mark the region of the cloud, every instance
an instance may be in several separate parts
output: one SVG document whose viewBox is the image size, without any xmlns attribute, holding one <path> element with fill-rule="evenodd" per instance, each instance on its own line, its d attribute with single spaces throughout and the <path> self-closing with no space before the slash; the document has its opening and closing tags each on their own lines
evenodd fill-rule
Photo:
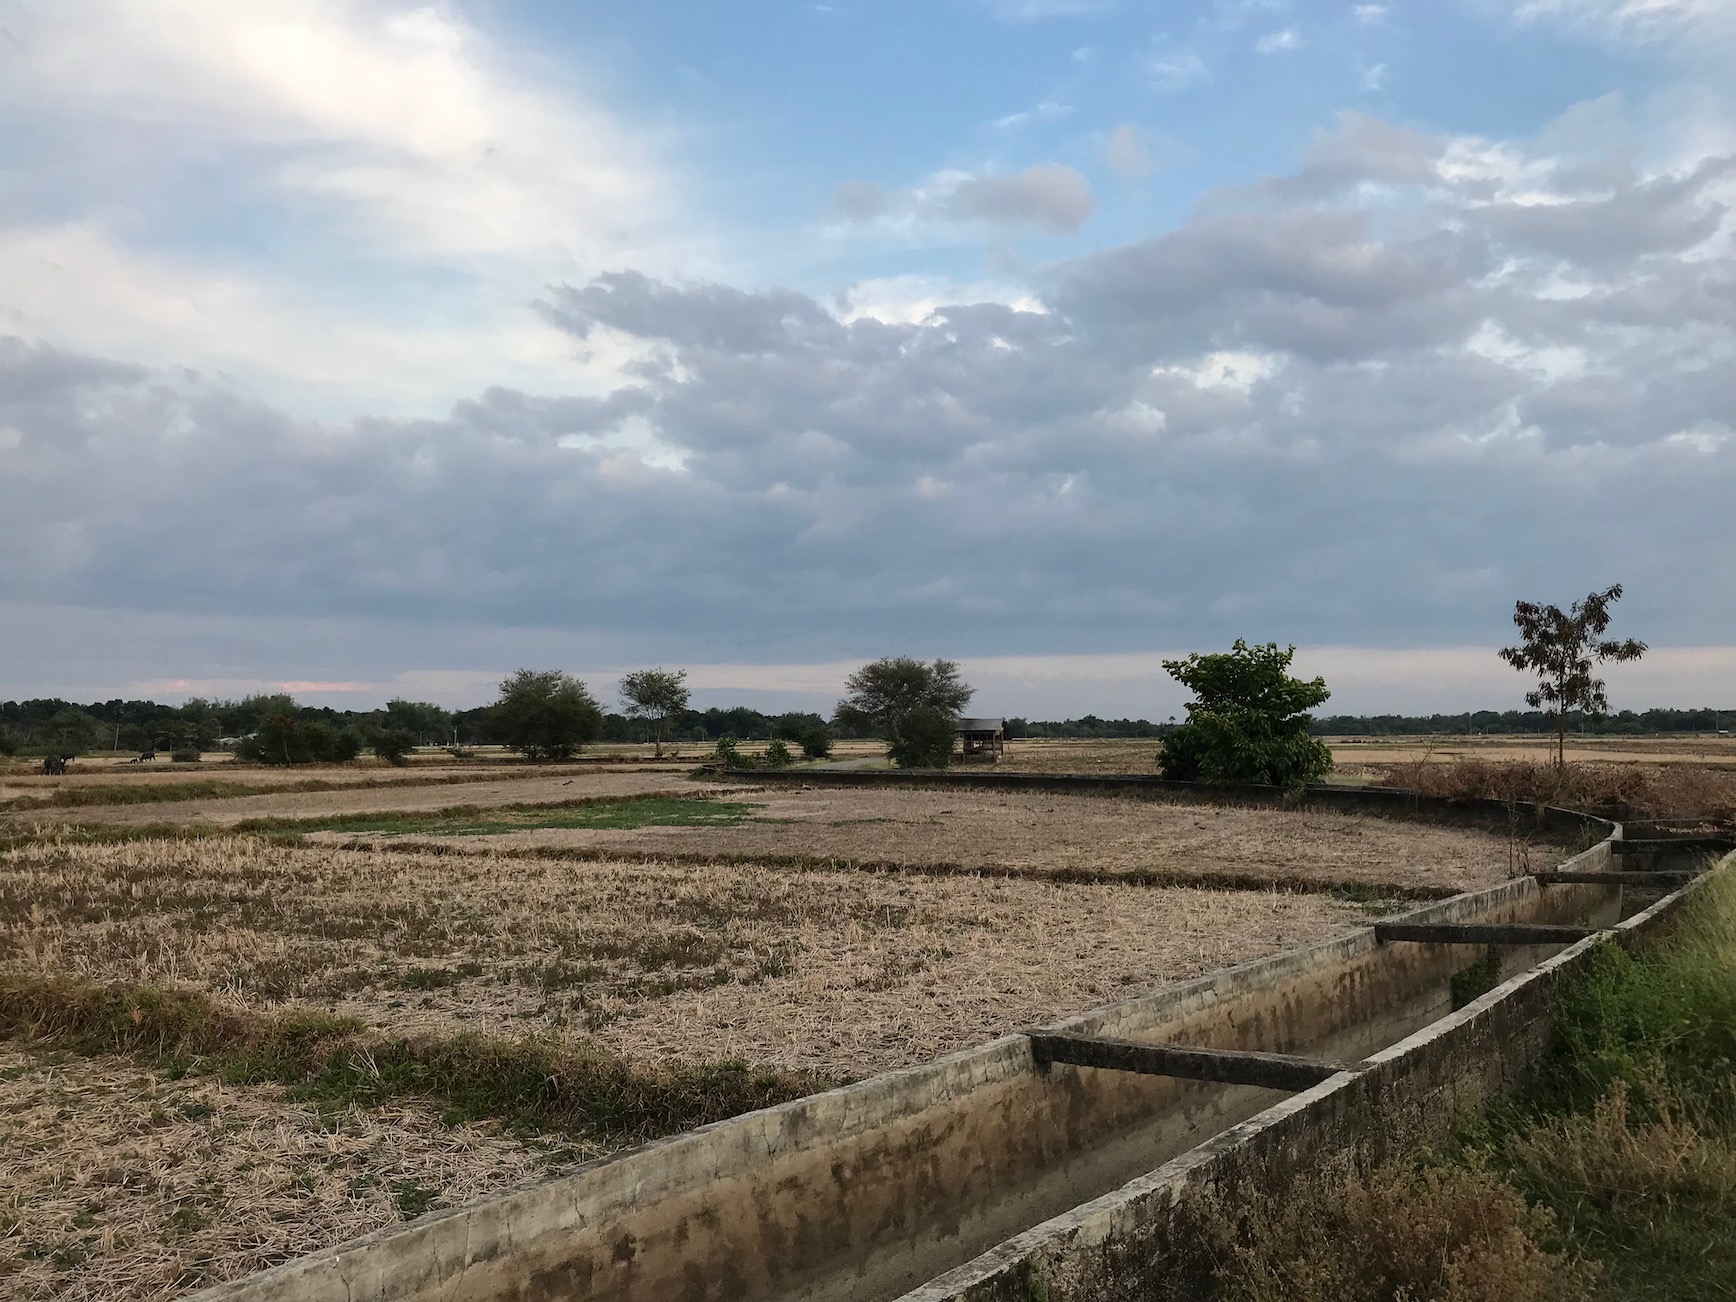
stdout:
<svg viewBox="0 0 1736 1302">
<path fill-rule="evenodd" d="M 1021 227 L 1058 235 L 1075 234 L 1096 210 L 1096 199 L 1086 178 L 1069 166 L 1053 163 L 1036 165 L 1017 173 L 971 173 L 954 171 L 941 173 L 918 187 L 888 192 L 868 182 L 851 182 L 840 186 L 834 197 L 833 211 L 847 222 L 909 229 L 929 224 Z"/>
<path fill-rule="evenodd" d="M 1377 26 L 1385 23 L 1390 13 L 1390 6 L 1383 3 L 1363 3 L 1352 6 L 1352 13 L 1357 22 L 1370 26 Z"/>
<path fill-rule="evenodd" d="M 28 7 L 28 20 L 12 24 L 0 97 L 0 133 L 42 144 L 0 219 L 0 275 L 10 291 L 0 310 L 0 329 L 142 361 L 222 370 L 281 399 L 302 388 L 311 410 L 360 409 L 360 395 L 410 411 L 487 383 L 484 358 L 506 382 L 540 384 L 571 371 L 560 345 L 524 305 L 552 273 L 626 263 L 655 270 L 704 261 L 668 157 L 672 142 L 603 108 L 577 75 L 555 84 L 537 58 L 490 38 L 452 5 L 407 6 L 382 0 L 63 0 Z"/>
<path fill-rule="evenodd" d="M 1061 260 L 975 295 L 924 285 L 865 284 L 860 302 L 617 269 L 546 289 L 542 319 L 580 351 L 618 344 L 628 358 L 613 383 L 575 394 L 496 385 L 430 416 L 313 420 L 241 393 L 222 378 L 14 339 L 0 344 L 0 429 L 18 432 L 0 474 L 0 587 L 14 604 L 153 612 L 153 620 L 331 621 L 294 664 L 188 667 L 156 676 L 382 683 L 407 664 L 472 671 L 499 663 L 476 629 L 518 629 L 509 645 L 605 667 L 638 661 L 827 664 L 905 648 L 964 656 L 1049 656 L 1224 644 L 1238 636 L 1328 644 L 1496 644 L 1516 596 L 1556 599 L 1619 579 L 1632 631 L 1660 644 L 1727 643 L 1736 563 L 1705 540 L 1723 536 L 1736 483 L 1736 264 L 1721 211 L 1731 163 L 1713 155 L 1680 167 L 1601 159 L 1592 144 L 1438 136 L 1354 113 L 1314 141 L 1291 174 L 1211 196 L 1184 220 L 1147 238 Z M 1043 221 L 1050 192 L 944 190 L 970 216 Z M 405 659 L 409 628 L 442 647 L 443 663 Z"/>
<path fill-rule="evenodd" d="M 1166 40 L 1160 40 L 1145 60 L 1145 69 L 1148 77 L 1155 85 L 1166 91 L 1177 92 L 1210 80 L 1210 72 L 1199 54 L 1190 47 L 1174 45 Z"/>
<path fill-rule="evenodd" d="M 141 0 L 62 0 L 35 8 L 10 65 L 3 98 L 11 107 L 53 111 L 84 126 L 87 141 L 100 125 L 123 148 L 195 159 L 212 151 L 245 150 L 265 166 L 267 183 L 351 222 L 354 231 L 432 256 L 489 256 L 559 248 L 589 262 L 622 251 L 621 212 L 633 212 L 641 229 L 667 213 L 673 198 L 667 177 L 651 158 L 650 142 L 568 91 L 542 88 L 530 67 L 495 45 L 448 6 L 409 9 L 368 0 L 177 0 L 168 8 Z"/>
<path fill-rule="evenodd" d="M 1256 42 L 1256 53 L 1268 55 L 1293 51 L 1302 48 L 1304 42 L 1296 28 L 1286 28 L 1268 33 Z"/>
<path fill-rule="evenodd" d="M 1117 0 L 983 0 L 990 14 L 1005 21 L 1024 23 L 1056 18 L 1098 17 L 1114 12 L 1118 6 Z"/>
<path fill-rule="evenodd" d="M 1724 0 L 1525 0 L 1512 11 L 1519 22 L 1551 22 L 1605 35 L 1649 39 L 1703 36 L 1709 34 L 1728 36 L 1736 32 L 1736 14 Z"/>
</svg>

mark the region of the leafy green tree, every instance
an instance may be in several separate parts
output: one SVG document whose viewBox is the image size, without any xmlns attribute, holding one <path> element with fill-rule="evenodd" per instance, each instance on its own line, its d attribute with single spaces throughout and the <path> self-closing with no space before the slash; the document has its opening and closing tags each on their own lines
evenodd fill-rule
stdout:
<svg viewBox="0 0 1736 1302">
<path fill-rule="evenodd" d="M 974 689 L 960 679 L 958 663 L 942 659 L 928 663 L 908 657 L 890 657 L 871 662 L 854 672 L 846 681 L 847 696 L 837 705 L 834 718 L 839 728 L 889 739 L 895 720 L 917 710 L 934 710 L 948 716 L 950 754 L 950 721 L 956 718 L 974 695 Z"/>
<path fill-rule="evenodd" d="M 796 739 L 804 757 L 810 759 L 824 759 L 831 753 L 833 746 L 833 736 L 829 729 L 822 725 L 805 729 Z"/>
<path fill-rule="evenodd" d="M 426 702 L 414 702 L 395 697 L 386 704 L 381 721 L 383 730 L 408 733 L 417 744 L 431 744 L 438 741 L 451 741 L 452 716 L 448 711 L 437 705 Z"/>
<path fill-rule="evenodd" d="M 655 754 L 661 758 L 661 744 L 670 720 L 685 715 L 689 704 L 691 691 L 685 686 L 686 670 L 668 671 L 658 668 L 627 673 L 620 681 L 619 691 L 625 715 L 648 723 L 655 743 Z"/>
<path fill-rule="evenodd" d="M 1546 710 L 1554 721 L 1556 771 L 1565 768 L 1565 736 L 1569 712 L 1576 710 L 1593 717 L 1603 717 L 1609 710 L 1604 681 L 1592 675 L 1595 663 L 1638 661 L 1647 648 L 1643 641 L 1603 639 L 1611 621 L 1610 606 L 1623 595 L 1622 585 L 1616 584 L 1572 604 L 1566 613 L 1556 606 L 1522 601 L 1515 604 L 1513 619 L 1521 634 L 1522 645 L 1501 649 L 1500 657 L 1519 671 L 1536 673 L 1540 685 L 1524 699 L 1534 708 Z"/>
<path fill-rule="evenodd" d="M 360 754 L 362 740 L 353 728 L 339 728 L 321 720 L 303 721 L 293 713 L 281 712 L 268 716 L 254 734 L 243 739 L 236 749 L 237 757 L 245 761 L 274 765 L 294 765 L 314 763 L 348 763 Z"/>
<path fill-rule="evenodd" d="M 602 711 L 584 683 L 561 670 L 537 671 L 522 668 L 501 683 L 500 696 L 491 713 L 492 728 L 508 748 L 519 751 L 532 760 L 569 758 L 585 744 L 595 740 L 602 728 Z"/>
<path fill-rule="evenodd" d="M 408 757 L 418 744 L 418 738 L 410 732 L 399 729 L 385 728 L 372 731 L 368 739 L 368 747 L 374 755 L 394 766 L 405 766 L 408 762 Z"/>
<path fill-rule="evenodd" d="M 763 762 L 766 767 L 772 769 L 784 769 L 794 765 L 794 758 L 786 742 L 782 739 L 774 739 L 768 745 L 763 755 Z"/>
<path fill-rule="evenodd" d="M 950 763 L 955 736 L 956 714 L 933 705 L 919 705 L 893 716 L 887 731 L 888 755 L 900 769 L 946 769 Z"/>
<path fill-rule="evenodd" d="M 1195 694 L 1187 706 L 1187 720 L 1167 736 L 1158 761 L 1162 775 L 1173 780 L 1263 784 L 1291 787 L 1317 780 L 1330 771 L 1332 760 L 1327 744 L 1309 735 L 1309 711 L 1331 697 L 1322 678 L 1303 681 L 1288 675 L 1295 648 L 1281 649 L 1274 643 L 1251 647 L 1239 638 L 1228 653 L 1193 654 L 1181 661 L 1163 661 L 1165 670 Z"/>
</svg>

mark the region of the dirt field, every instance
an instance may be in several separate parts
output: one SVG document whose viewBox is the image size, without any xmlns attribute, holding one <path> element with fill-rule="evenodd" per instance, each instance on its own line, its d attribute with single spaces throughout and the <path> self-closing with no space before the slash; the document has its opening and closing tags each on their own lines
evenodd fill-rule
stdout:
<svg viewBox="0 0 1736 1302">
<path fill-rule="evenodd" d="M 554 828 L 458 838 L 465 847 L 567 847 L 691 858 L 712 855 L 751 860 L 1010 870 L 1109 877 L 1131 874 L 1249 877 L 1276 883 L 1353 883 L 1376 887 L 1465 889 L 1552 865 L 1564 856 L 1552 845 L 1515 844 L 1495 833 L 1347 815 L 1186 805 L 1074 795 L 859 788 L 797 789 L 770 787 L 731 798 L 754 806 L 743 822 L 701 827 L 649 826 L 633 830 Z M 323 839 L 352 839 L 338 831 Z"/>
<path fill-rule="evenodd" d="M 742 1058 L 758 1064 L 864 1075 L 979 1043 L 994 1035 L 1279 949 L 1318 940 L 1366 919 L 1361 910 L 1327 896 L 763 869 L 670 867 L 285 847 L 238 839 L 27 848 L 0 855 L 0 966 L 13 971 L 143 983 L 178 982 L 261 1006 L 287 1004 L 346 1012 L 393 1033 L 480 1031 L 592 1036 L 629 1057 Z"/>
<path fill-rule="evenodd" d="M 202 824 L 229 826 L 252 818 L 302 818 L 355 813 L 430 811 L 460 806 L 492 807 L 520 803 L 544 804 L 585 799 L 604 799 L 663 792 L 724 791 L 724 787 L 693 782 L 683 771 L 651 769 L 574 769 L 507 774 L 489 773 L 461 784 L 397 783 L 380 787 L 349 786 L 339 789 L 69 808 L 20 809 L 7 816 L 15 822 L 75 822 L 101 825 Z"/>
<path fill-rule="evenodd" d="M 442 1206 L 454 1206 L 550 1171 L 549 1148 L 492 1134 L 485 1128 L 444 1126 L 425 1108 L 352 1109 L 323 1115 L 271 1085 L 230 1087 L 208 1078 L 170 1079 L 127 1059 L 54 1056 L 0 1044 L 0 1298 L 64 1302 L 122 1302 L 170 1296 L 233 1278 Z M 559 1160 L 577 1160 L 587 1154 L 567 1152 Z"/>
</svg>

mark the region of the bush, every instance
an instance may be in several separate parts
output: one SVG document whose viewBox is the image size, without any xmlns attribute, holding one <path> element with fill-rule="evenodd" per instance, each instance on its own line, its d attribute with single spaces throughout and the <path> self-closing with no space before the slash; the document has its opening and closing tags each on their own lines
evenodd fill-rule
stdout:
<svg viewBox="0 0 1736 1302">
<path fill-rule="evenodd" d="M 830 755 L 834 742 L 831 731 L 823 726 L 806 730 L 796 739 L 805 758 L 814 760 L 823 759 Z"/>
<path fill-rule="evenodd" d="M 405 766 L 408 762 L 408 756 L 417 746 L 417 739 L 409 732 L 393 729 L 383 729 L 372 733 L 368 746 L 375 756 L 395 766 Z"/>
<path fill-rule="evenodd" d="M 888 755 L 898 767 L 909 769 L 946 769 L 950 763 L 955 735 L 955 718 L 951 713 L 933 706 L 921 706 L 894 716 L 888 728 Z"/>
<path fill-rule="evenodd" d="M 1158 759 L 1161 774 L 1171 780 L 1262 784 L 1292 788 L 1322 778 L 1333 766 L 1329 746 L 1309 734 L 1310 711 L 1331 696 L 1322 679 L 1302 681 L 1287 674 L 1295 649 L 1280 650 L 1276 643 L 1251 647 L 1239 638 L 1229 653 L 1191 655 L 1182 661 L 1163 661 L 1166 671 L 1196 694 L 1187 706 L 1188 720 L 1167 737 Z"/>
<path fill-rule="evenodd" d="M 763 762 L 766 767 L 772 769 L 784 769 L 794 765 L 794 758 L 785 741 L 781 739 L 775 739 L 769 743 L 763 757 Z"/>
<path fill-rule="evenodd" d="M 1384 1168 L 1365 1178 L 1349 1174 L 1306 1180 L 1275 1196 L 1243 1198 L 1232 1204 L 1209 1195 L 1200 1200 L 1198 1242 L 1214 1278 L 1213 1297 L 1233 1302 L 1591 1302 L 1599 1272 L 1596 1263 L 1576 1261 L 1542 1247 L 1556 1237 L 1556 1220 L 1548 1210 L 1531 1208 L 1517 1191 L 1487 1170 Z"/>
<path fill-rule="evenodd" d="M 202 755 L 199 749 L 195 747 L 184 747 L 175 749 L 171 753 L 171 761 L 175 763 L 201 763 Z"/>
<path fill-rule="evenodd" d="M 19 747 L 18 739 L 8 731 L 0 729 L 0 756 L 10 757 L 16 754 Z"/>
<path fill-rule="evenodd" d="M 754 761 L 740 752 L 738 743 L 734 737 L 726 735 L 718 740 L 713 750 L 712 761 L 715 766 L 727 771 L 744 771 L 754 767 Z"/>
</svg>

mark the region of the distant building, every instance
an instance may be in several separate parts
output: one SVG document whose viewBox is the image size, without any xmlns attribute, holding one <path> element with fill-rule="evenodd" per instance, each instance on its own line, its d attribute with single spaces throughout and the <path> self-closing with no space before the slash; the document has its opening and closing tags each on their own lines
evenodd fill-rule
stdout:
<svg viewBox="0 0 1736 1302">
<path fill-rule="evenodd" d="M 1005 752 L 1006 738 L 1005 720 L 1001 718 L 960 718 L 955 726 L 955 734 L 960 740 L 963 759 L 984 759 L 996 763 Z"/>
</svg>

